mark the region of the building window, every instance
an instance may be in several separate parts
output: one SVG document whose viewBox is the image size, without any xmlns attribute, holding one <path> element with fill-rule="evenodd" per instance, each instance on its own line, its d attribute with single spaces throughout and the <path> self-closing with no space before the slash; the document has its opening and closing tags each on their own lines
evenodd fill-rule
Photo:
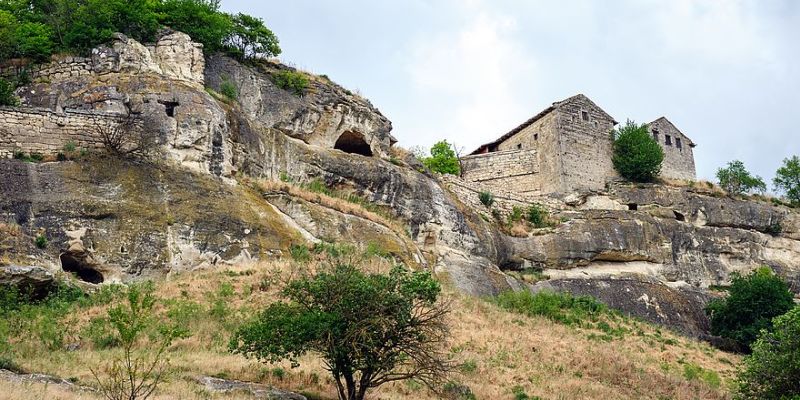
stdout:
<svg viewBox="0 0 800 400">
<path fill-rule="evenodd" d="M 537 141 L 538 141 L 538 137 L 539 137 L 538 133 L 535 133 L 533 136 L 534 140 Z"/>
<path fill-rule="evenodd" d="M 520 143 L 518 144 L 517 145 L 517 149 L 522 149 L 522 144 Z"/>
<path fill-rule="evenodd" d="M 671 146 L 672 144 L 672 137 L 669 135 L 665 135 L 665 144 Z"/>
<path fill-rule="evenodd" d="M 583 121 L 589 121 L 589 115 L 588 111 L 581 111 L 581 116 Z"/>
<path fill-rule="evenodd" d="M 682 144 L 681 139 L 676 137 L 675 140 L 676 146 L 678 149 L 682 149 Z"/>
<path fill-rule="evenodd" d="M 652 132 L 653 139 L 657 142 L 659 142 L 659 131 L 657 129 L 653 129 Z"/>
</svg>

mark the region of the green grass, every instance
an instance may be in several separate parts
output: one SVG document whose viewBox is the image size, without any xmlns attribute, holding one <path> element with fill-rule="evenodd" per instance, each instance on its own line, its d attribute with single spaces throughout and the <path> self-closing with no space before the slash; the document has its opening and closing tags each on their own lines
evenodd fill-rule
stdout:
<svg viewBox="0 0 800 400">
<path fill-rule="evenodd" d="M 500 294 L 493 301 L 503 309 L 531 316 L 542 316 L 554 321 L 568 325 L 585 326 L 597 322 L 602 315 L 613 315 L 613 313 L 607 306 L 591 297 L 585 296 L 575 296 L 565 293 L 557 293 L 545 291 L 534 293 L 527 291 L 508 291 Z M 597 326 L 599 330 L 604 330 L 604 326 Z"/>
</svg>

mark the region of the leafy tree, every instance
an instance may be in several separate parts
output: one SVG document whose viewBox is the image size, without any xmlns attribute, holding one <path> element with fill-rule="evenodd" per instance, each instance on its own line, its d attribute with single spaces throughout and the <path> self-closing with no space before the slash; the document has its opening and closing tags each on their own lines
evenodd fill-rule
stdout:
<svg viewBox="0 0 800 400">
<path fill-rule="evenodd" d="M 126 302 L 113 306 L 108 311 L 107 321 L 114 328 L 113 340 L 122 347 L 122 355 L 114 360 L 105 370 L 105 378 L 100 372 L 90 369 L 104 397 L 110 400 L 125 400 L 146 399 L 151 396 L 157 387 L 164 380 L 167 364 L 164 353 L 174 340 L 190 336 L 188 330 L 175 324 L 159 322 L 155 317 L 154 308 L 158 300 L 153 294 L 154 289 L 151 283 L 130 286 L 128 290 Z"/>
<path fill-rule="evenodd" d="M 770 328 L 772 318 L 784 314 L 794 306 L 793 295 L 789 290 L 787 284 L 767 267 L 762 267 L 746 276 L 734 273 L 732 279 L 732 284 L 729 290 L 729 295 L 725 298 L 713 300 L 707 306 L 706 311 L 710 317 L 712 334 L 734 340 L 744 348 L 748 348 L 756 339 L 761 330 Z"/>
<path fill-rule="evenodd" d="M 387 274 L 367 274 L 350 265 L 336 264 L 330 271 L 290 282 L 282 292 L 289 302 L 276 302 L 267 307 L 258 318 L 238 330 L 232 338 L 230 346 L 232 351 L 269 362 L 287 359 L 297 366 L 299 357 L 309 352 L 318 353 L 333 376 L 340 400 L 363 400 L 367 390 L 388 382 L 413 378 L 430 384 L 439 380 L 449 367 L 440 349 L 448 335 L 444 319 L 448 309 L 438 301 L 441 288 L 428 272 L 410 272 L 402 267 L 396 267 Z"/>
<path fill-rule="evenodd" d="M 16 41 L 16 50 L 18 55 L 24 57 L 28 57 L 36 61 L 45 61 L 53 51 L 54 45 L 51 39 L 52 32 L 48 26 L 42 23 L 32 22 L 27 22 L 19 25 L 15 31 Z"/>
<path fill-rule="evenodd" d="M 794 205 L 800 205 L 800 157 L 794 155 L 793 157 L 784 159 L 783 164 L 777 171 L 773 183 L 777 190 L 785 192 L 788 199 Z"/>
<path fill-rule="evenodd" d="M 4 79 L 0 78 L 0 106 L 16 106 L 20 103 L 18 99 L 14 93 L 14 86 L 9 82 Z"/>
<path fill-rule="evenodd" d="M 157 7 L 161 17 L 160 22 L 164 25 L 187 34 L 194 40 L 203 44 L 206 52 L 211 53 L 223 50 L 225 42 L 233 32 L 234 25 L 229 15 L 219 11 L 220 0 L 165 0 Z"/>
<path fill-rule="evenodd" d="M 795 307 L 792 311 L 773 319 L 773 329 L 769 331 L 765 330 L 760 333 L 758 340 L 752 345 L 753 353 L 744 359 L 744 367 L 739 374 L 739 398 L 746 399 L 770 399 L 781 400 L 800 399 L 800 343 L 800 307 Z"/>
<path fill-rule="evenodd" d="M 625 178 L 634 182 L 651 182 L 658 176 L 664 156 L 662 148 L 650 135 L 646 124 L 639 125 L 629 120 L 625 125 L 612 133 L 614 138 L 612 162 L 616 170 Z"/>
<path fill-rule="evenodd" d="M 84 54 L 88 53 L 94 46 L 110 41 L 114 32 L 120 32 L 138 41 L 153 41 L 159 26 L 158 16 L 152 6 L 152 0 L 85 0 L 74 12 L 64 34 L 64 49 L 74 50 Z"/>
<path fill-rule="evenodd" d="M 232 33 L 226 41 L 226 43 L 231 49 L 234 54 L 244 59 L 249 59 L 257 57 L 270 57 L 279 55 L 281 50 L 278 44 L 278 40 L 274 33 L 265 26 L 262 19 L 239 13 L 231 17 L 233 25 Z"/>
<path fill-rule="evenodd" d="M 445 140 L 441 140 L 433 145 L 430 151 L 431 157 L 426 157 L 421 160 L 426 167 L 432 171 L 444 174 L 460 175 L 460 164 L 456 153 L 451 144 Z"/>
<path fill-rule="evenodd" d="M 720 186 L 732 195 L 739 195 L 756 191 L 762 192 L 766 191 L 766 185 L 761 177 L 753 175 L 747 170 L 742 161 L 735 160 L 728 163 L 727 167 L 718 169 L 716 176 L 719 182 Z"/>
<path fill-rule="evenodd" d="M 0 59 L 4 59 L 12 57 L 16 51 L 16 33 L 18 22 L 15 16 L 11 12 L 1 9 L 0 10 Z"/>
</svg>

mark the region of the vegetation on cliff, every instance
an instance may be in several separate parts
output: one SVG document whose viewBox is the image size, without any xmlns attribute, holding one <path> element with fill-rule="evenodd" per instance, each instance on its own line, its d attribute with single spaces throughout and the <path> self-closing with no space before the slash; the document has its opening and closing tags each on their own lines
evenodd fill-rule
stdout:
<svg viewBox="0 0 800 400">
<path fill-rule="evenodd" d="M 613 131 L 613 164 L 616 170 L 625 178 L 634 182 L 651 182 L 658 176 L 664 156 L 662 148 L 650 135 L 646 124 L 639 125 L 629 120 L 625 125 Z"/>
<path fill-rule="evenodd" d="M 15 0 L 0 2 L 0 61 L 12 58 L 28 58 L 38 62 L 45 61 L 52 53 L 70 53 L 87 54 L 93 48 L 110 40 L 115 32 L 120 32 L 140 42 L 152 42 L 160 28 L 167 27 L 189 34 L 194 40 L 203 44 L 206 52 L 224 51 L 241 59 L 264 56 L 273 56 L 281 53 L 277 37 L 266 27 L 261 19 L 244 14 L 233 15 L 220 11 L 220 0 Z"/>
<path fill-rule="evenodd" d="M 781 167 L 776 171 L 776 175 L 773 181 L 776 189 L 785 193 L 787 198 L 793 206 L 800 206 L 800 157 L 796 156 L 784 159 Z"/>
<path fill-rule="evenodd" d="M 445 174 L 460 175 L 460 164 L 456 153 L 452 145 L 445 140 L 443 140 L 434 144 L 430 150 L 430 156 L 421 158 L 422 163 L 429 169 L 434 172 Z"/>
<path fill-rule="evenodd" d="M 762 192 L 766 191 L 766 185 L 761 177 L 751 174 L 745 167 L 744 163 L 738 160 L 735 160 L 728 163 L 726 167 L 717 170 L 716 175 L 720 185 L 727 192 L 732 195 L 741 195 L 755 191 Z"/>
</svg>

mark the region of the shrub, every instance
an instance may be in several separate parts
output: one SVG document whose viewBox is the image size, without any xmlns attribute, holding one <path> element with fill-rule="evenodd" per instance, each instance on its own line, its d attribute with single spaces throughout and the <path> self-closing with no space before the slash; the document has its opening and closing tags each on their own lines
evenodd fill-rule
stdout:
<svg viewBox="0 0 800 400">
<path fill-rule="evenodd" d="M 766 191 L 766 185 L 760 177 L 753 175 L 747 171 L 742 161 L 735 160 L 728 163 L 726 168 L 721 168 L 717 170 L 716 175 L 720 185 L 723 189 L 731 195 L 740 195 L 755 191 L 762 192 Z"/>
<path fill-rule="evenodd" d="M 710 301 L 706 309 L 711 321 L 711 333 L 726 338 L 732 339 L 745 349 L 753 343 L 762 329 L 769 329 L 773 318 L 785 313 L 794 306 L 793 295 L 789 290 L 787 284 L 767 267 L 762 267 L 745 276 L 735 273 L 733 275 L 728 297 Z"/>
<path fill-rule="evenodd" d="M 800 350 L 800 307 L 795 307 L 791 311 L 773 320 L 773 327 L 771 331 L 763 330 L 752 347 L 753 353 L 744 359 L 744 367 L 738 375 L 739 391 L 739 397 L 743 399 L 800 399 Z"/>
<path fill-rule="evenodd" d="M 548 212 L 541 206 L 537 204 L 532 204 L 527 210 L 526 215 L 526 219 L 537 228 L 540 228 L 548 226 Z"/>
<path fill-rule="evenodd" d="M 776 172 L 776 177 L 772 180 L 776 190 L 786 193 L 786 197 L 793 206 L 797 206 L 800 205 L 800 157 L 794 155 L 793 157 L 784 159 L 783 164 Z"/>
<path fill-rule="evenodd" d="M 275 56 L 281 53 L 277 38 L 272 31 L 266 28 L 262 19 L 239 13 L 230 17 L 233 26 L 231 32 L 225 42 L 231 53 L 243 59 L 251 59 L 261 57 L 270 57 Z"/>
<path fill-rule="evenodd" d="M 299 96 L 302 96 L 309 84 L 309 80 L 303 73 L 289 70 L 282 70 L 271 75 L 273 83 L 280 88 Z"/>
<path fill-rule="evenodd" d="M 299 262 L 307 262 L 311 260 L 311 255 L 307 246 L 303 245 L 292 245 L 290 248 L 290 254 L 293 260 Z"/>
<path fill-rule="evenodd" d="M 256 319 L 240 328 L 232 338 L 230 345 L 231 351 L 270 362 L 287 359 L 297 366 L 299 357 L 309 352 L 319 353 L 337 384 L 339 399 L 362 400 L 368 389 L 389 382 L 413 378 L 430 384 L 438 380 L 449 368 L 440 349 L 448 336 L 444 320 L 447 310 L 438 300 L 441 287 L 428 272 L 411 272 L 397 266 L 388 274 L 367 274 L 350 265 L 338 264 L 314 276 L 291 281 L 281 293 L 290 301 L 272 303 Z"/>
<path fill-rule="evenodd" d="M 612 162 L 616 170 L 625 178 L 634 182 L 651 182 L 658 176 L 664 156 L 662 148 L 650 135 L 646 124 L 638 125 L 634 122 L 629 120 L 625 125 L 612 133 L 614 138 Z"/>
<path fill-rule="evenodd" d="M 37 248 L 42 249 L 46 248 L 48 243 L 48 239 L 43 235 L 38 235 L 35 239 L 35 244 Z"/>
<path fill-rule="evenodd" d="M 424 165 L 431 171 L 443 174 L 460 175 L 460 164 L 456 153 L 451 144 L 444 140 L 434 143 L 430 150 L 430 157 L 423 157 L 421 160 Z"/>
<path fill-rule="evenodd" d="M 0 106 L 19 106 L 19 100 L 14 92 L 14 87 L 11 83 L 4 79 L 0 78 Z"/>
<path fill-rule="evenodd" d="M 225 78 L 220 85 L 220 93 L 228 99 L 232 101 L 238 99 L 238 89 L 235 84 Z"/>
<path fill-rule="evenodd" d="M 479 199 L 482 204 L 487 207 L 491 207 L 494 203 L 495 199 L 492 193 L 487 191 L 483 191 L 479 193 Z"/>
</svg>

